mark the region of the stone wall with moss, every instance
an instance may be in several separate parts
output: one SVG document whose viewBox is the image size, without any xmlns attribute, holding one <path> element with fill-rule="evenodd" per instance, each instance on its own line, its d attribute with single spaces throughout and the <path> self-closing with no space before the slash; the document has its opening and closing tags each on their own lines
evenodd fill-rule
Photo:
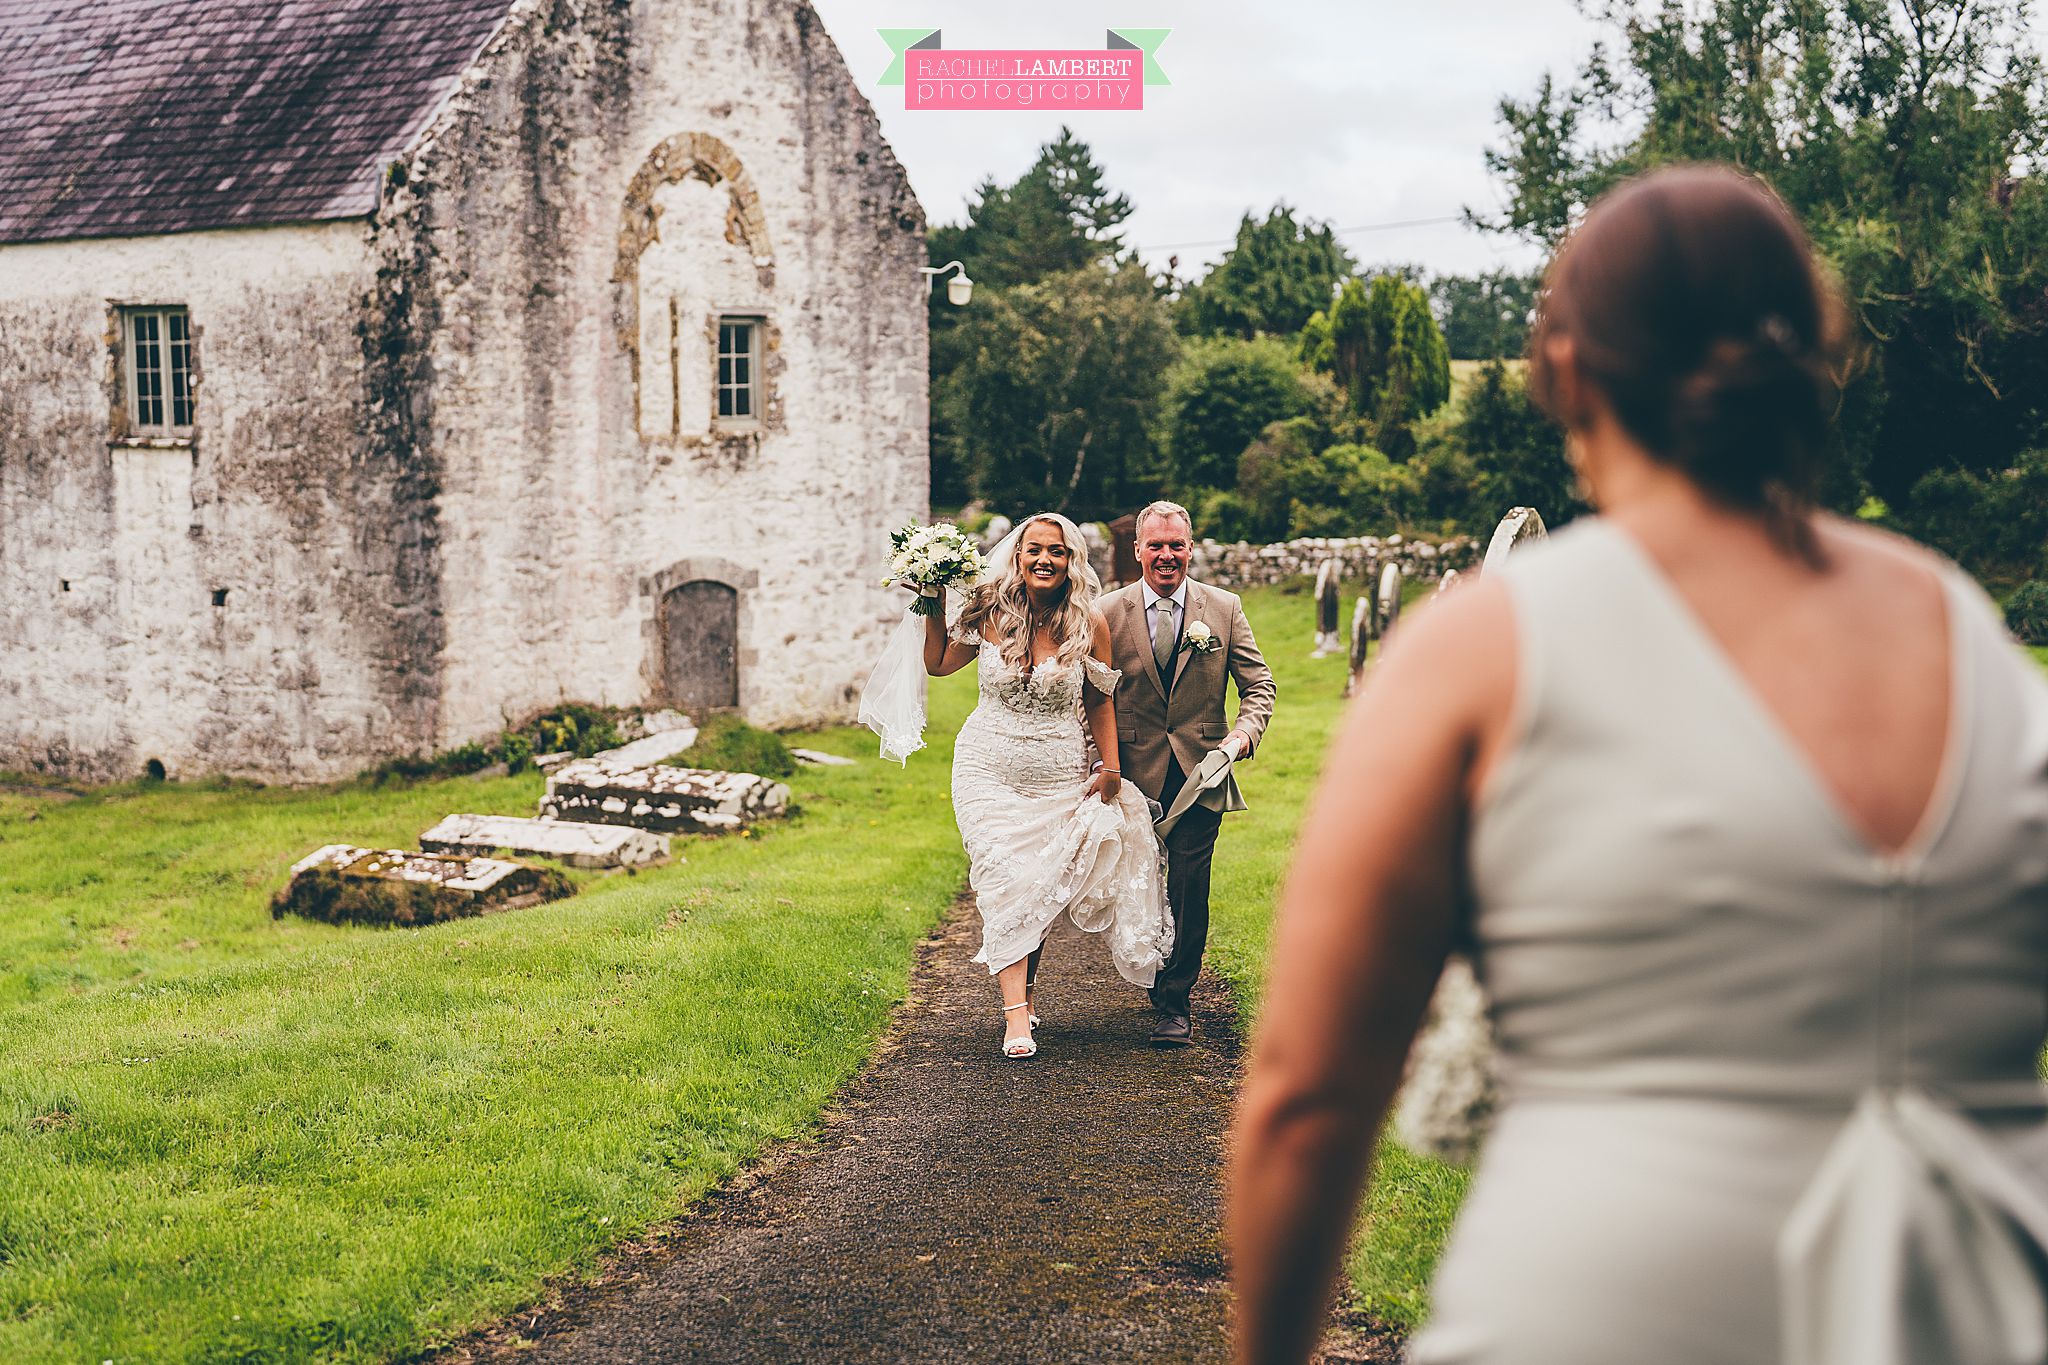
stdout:
<svg viewBox="0 0 2048 1365">
<path fill-rule="evenodd" d="M 153 759 L 173 777 L 222 772 L 275 780 L 332 779 L 393 755 L 451 748 L 564 699 L 626 705 L 664 702 L 660 596 L 696 578 L 737 590 L 739 707 L 769 726 L 844 717 L 899 603 L 879 584 L 888 529 L 925 514 L 928 472 L 923 214 L 839 52 L 803 0 L 516 0 L 503 26 L 413 143 L 379 172 L 382 204 L 368 221 L 0 247 L 0 766 L 96 780 L 135 776 Z M 120 428 L 118 304 L 183 305 L 192 317 L 199 388 L 190 440 L 128 441 Z M 717 320 L 724 315 L 759 324 L 760 412 L 748 423 L 714 421 Z"/>
<path fill-rule="evenodd" d="M 505 719 L 568 698 L 615 704 L 664 701 L 661 595 L 695 578 L 713 579 L 738 591 L 738 706 L 753 721 L 779 726 L 847 717 L 895 602 L 879 583 L 887 530 L 924 514 L 928 480 L 923 215 L 852 76 L 808 5 L 787 0 L 712 5 L 696 0 L 548 0 L 523 7 L 392 181 L 380 230 L 427 241 L 425 287 L 435 301 L 433 445 L 442 480 L 443 748 L 497 730 Z M 717 328 L 721 316 L 759 323 L 758 411 L 750 422 L 714 417 Z"/>
</svg>

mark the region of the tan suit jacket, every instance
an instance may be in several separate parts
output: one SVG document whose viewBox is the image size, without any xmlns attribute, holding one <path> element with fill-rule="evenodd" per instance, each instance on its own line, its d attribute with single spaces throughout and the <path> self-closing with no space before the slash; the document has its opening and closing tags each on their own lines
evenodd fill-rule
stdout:
<svg viewBox="0 0 2048 1365">
<path fill-rule="evenodd" d="M 1153 800 L 1160 800 L 1171 756 L 1186 775 L 1195 772 L 1205 754 L 1218 747 L 1234 725 L 1225 715 L 1226 682 L 1234 679 L 1239 698 L 1235 727 L 1251 741 L 1244 758 L 1256 749 L 1272 711 L 1276 688 L 1236 594 L 1189 580 L 1175 675 L 1170 690 L 1158 667 L 1147 622 L 1142 584 L 1132 584 L 1105 595 L 1098 603 L 1109 626 L 1113 666 L 1123 671 L 1114 696 L 1122 775 Z M 1186 648 L 1187 625 L 1205 621 L 1221 647 L 1206 654 Z"/>
</svg>

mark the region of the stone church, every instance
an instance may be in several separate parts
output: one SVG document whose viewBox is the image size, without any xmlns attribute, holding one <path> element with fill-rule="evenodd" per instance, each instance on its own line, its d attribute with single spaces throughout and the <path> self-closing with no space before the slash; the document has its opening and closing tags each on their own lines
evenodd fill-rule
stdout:
<svg viewBox="0 0 2048 1365">
<path fill-rule="evenodd" d="M 899 602 L 879 584 L 889 529 L 925 514 L 928 495 L 924 215 L 840 53 L 805 0 L 0 0 L 0 767 L 89 779 L 227 773 L 281 781 L 334 779 L 388 755 L 450 748 L 561 700 L 737 709 L 767 726 L 843 718 Z"/>
</svg>

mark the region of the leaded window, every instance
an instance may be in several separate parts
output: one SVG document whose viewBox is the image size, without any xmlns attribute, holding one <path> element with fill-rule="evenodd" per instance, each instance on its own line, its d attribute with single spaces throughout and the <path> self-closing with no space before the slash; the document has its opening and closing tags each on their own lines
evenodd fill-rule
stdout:
<svg viewBox="0 0 2048 1365">
<path fill-rule="evenodd" d="M 758 319 L 721 318 L 718 327 L 717 383 L 717 416 L 721 421 L 744 422 L 758 420 Z"/>
<path fill-rule="evenodd" d="M 127 414 L 130 435 L 172 437 L 189 434 L 194 420 L 193 348 L 189 314 L 184 307 L 153 307 L 124 309 Z"/>
</svg>

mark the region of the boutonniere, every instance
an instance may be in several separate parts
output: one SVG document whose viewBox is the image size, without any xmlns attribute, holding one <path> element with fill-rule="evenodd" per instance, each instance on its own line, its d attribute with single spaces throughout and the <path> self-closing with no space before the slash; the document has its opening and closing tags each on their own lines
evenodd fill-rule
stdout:
<svg viewBox="0 0 2048 1365">
<path fill-rule="evenodd" d="M 1220 643 L 1207 623 L 1199 620 L 1190 622 L 1186 628 L 1182 648 L 1197 654 L 1207 654 L 1221 648 Z"/>
</svg>

